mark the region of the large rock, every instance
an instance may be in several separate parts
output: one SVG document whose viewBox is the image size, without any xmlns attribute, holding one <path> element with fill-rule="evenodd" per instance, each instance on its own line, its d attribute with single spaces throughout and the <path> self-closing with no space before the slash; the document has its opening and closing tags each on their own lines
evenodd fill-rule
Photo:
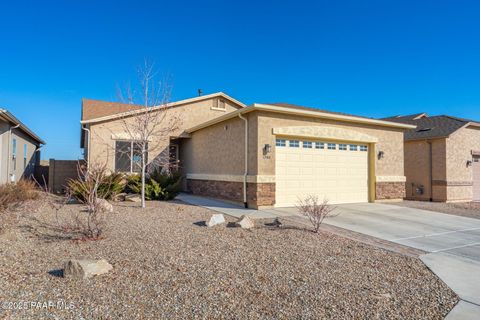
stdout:
<svg viewBox="0 0 480 320">
<path fill-rule="evenodd" d="M 109 272 L 113 267 L 107 261 L 103 259 L 99 260 L 83 259 L 74 259 L 65 263 L 63 273 L 64 277 L 70 277 L 78 279 L 84 279 L 89 278 L 93 276 L 101 275 Z"/>
<path fill-rule="evenodd" d="M 242 215 L 239 220 L 235 223 L 236 226 L 245 229 L 250 229 L 254 228 L 255 225 L 253 219 L 245 215 Z"/>
<path fill-rule="evenodd" d="M 125 201 L 132 202 L 141 202 L 141 196 L 137 194 L 129 194 L 125 196 Z"/>
<path fill-rule="evenodd" d="M 118 202 L 122 202 L 126 200 L 125 199 L 127 195 L 126 193 L 121 193 L 117 194 L 114 198 L 114 201 Z"/>
<path fill-rule="evenodd" d="M 206 223 L 207 227 L 212 227 L 220 224 L 225 223 L 225 218 L 224 218 L 223 214 L 213 214 L 210 218 Z"/>
<path fill-rule="evenodd" d="M 97 198 L 97 203 L 100 210 L 100 211 L 104 212 L 108 212 L 110 213 L 114 211 L 113 205 L 108 202 L 107 200 L 103 199 Z"/>
</svg>

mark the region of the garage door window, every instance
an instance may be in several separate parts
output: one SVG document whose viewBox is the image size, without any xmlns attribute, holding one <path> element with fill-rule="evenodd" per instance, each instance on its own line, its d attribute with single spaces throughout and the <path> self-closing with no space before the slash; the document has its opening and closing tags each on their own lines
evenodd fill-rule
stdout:
<svg viewBox="0 0 480 320">
<path fill-rule="evenodd" d="M 360 147 L 360 151 L 368 151 L 368 147 L 365 145 L 361 145 Z"/>
<path fill-rule="evenodd" d="M 347 145 L 345 144 L 339 144 L 339 150 L 341 150 L 346 151 L 347 149 Z"/>
<path fill-rule="evenodd" d="M 289 140 L 289 147 L 295 148 L 299 148 L 299 141 L 297 140 Z"/>
<path fill-rule="evenodd" d="M 303 141 L 303 148 L 312 148 L 312 142 L 308 141 Z"/>
<path fill-rule="evenodd" d="M 276 139 L 276 146 L 279 147 L 285 147 L 286 145 L 286 140 L 284 139 Z"/>
<path fill-rule="evenodd" d="M 318 149 L 324 149 L 325 147 L 323 142 L 315 142 L 315 148 Z"/>
<path fill-rule="evenodd" d="M 350 151 L 358 151 L 358 146 L 356 145 L 350 145 L 349 148 Z"/>
<path fill-rule="evenodd" d="M 326 147 L 330 150 L 336 150 L 336 144 L 332 143 L 328 143 L 328 147 Z"/>
</svg>

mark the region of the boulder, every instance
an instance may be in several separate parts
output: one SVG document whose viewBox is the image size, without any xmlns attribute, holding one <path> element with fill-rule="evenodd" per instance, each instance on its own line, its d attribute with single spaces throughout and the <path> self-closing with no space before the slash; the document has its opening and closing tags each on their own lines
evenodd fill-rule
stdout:
<svg viewBox="0 0 480 320">
<path fill-rule="evenodd" d="M 107 212 L 112 213 L 114 210 L 113 205 L 108 202 L 107 200 L 103 199 L 97 198 L 97 203 L 100 210 L 100 211 L 105 212 Z"/>
<path fill-rule="evenodd" d="M 125 201 L 127 194 L 125 193 L 120 193 L 118 194 L 114 197 L 114 201 L 118 202 L 122 202 Z"/>
<path fill-rule="evenodd" d="M 210 218 L 206 223 L 207 227 L 212 227 L 220 224 L 225 223 L 225 218 L 224 218 L 223 214 L 213 214 Z"/>
<path fill-rule="evenodd" d="M 125 201 L 132 202 L 141 202 L 141 196 L 137 194 L 129 194 L 125 196 Z"/>
<path fill-rule="evenodd" d="M 235 223 L 236 226 L 245 229 L 250 229 L 254 228 L 255 225 L 253 219 L 245 215 L 242 215 L 239 220 Z"/>
<path fill-rule="evenodd" d="M 83 259 L 73 259 L 65 263 L 63 273 L 64 277 L 69 277 L 79 279 L 84 279 L 103 274 L 107 273 L 114 268 L 104 259 L 99 260 Z"/>
</svg>

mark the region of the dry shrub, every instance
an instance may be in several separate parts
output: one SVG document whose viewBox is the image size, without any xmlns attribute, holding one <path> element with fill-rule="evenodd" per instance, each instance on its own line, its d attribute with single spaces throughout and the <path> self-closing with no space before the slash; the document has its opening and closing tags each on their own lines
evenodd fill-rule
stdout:
<svg viewBox="0 0 480 320">
<path fill-rule="evenodd" d="M 319 201 L 318 196 L 314 195 L 309 195 L 303 199 L 299 199 L 296 207 L 297 207 L 300 213 L 304 216 L 308 217 L 313 227 L 313 232 L 318 233 L 320 227 L 325 217 L 326 217 L 332 212 L 334 208 L 328 205 L 328 201 L 329 200 L 325 199 L 321 202 Z"/>
<path fill-rule="evenodd" d="M 20 204 L 26 201 L 31 200 L 35 200 L 39 198 L 40 194 L 35 182 L 28 180 L 21 180 L 15 183 L 9 183 L 0 185 L 0 211 L 4 211 L 12 207 Z"/>
</svg>

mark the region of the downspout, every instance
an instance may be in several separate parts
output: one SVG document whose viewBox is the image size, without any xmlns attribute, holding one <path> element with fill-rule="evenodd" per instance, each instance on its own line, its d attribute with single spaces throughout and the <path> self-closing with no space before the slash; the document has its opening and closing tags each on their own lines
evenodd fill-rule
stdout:
<svg viewBox="0 0 480 320">
<path fill-rule="evenodd" d="M 10 154 L 10 149 L 12 137 L 12 130 L 20 127 L 20 124 L 15 125 L 17 126 L 10 127 L 9 132 L 9 137 L 7 147 L 7 179 L 11 181 L 8 182 L 11 182 L 12 174 L 10 174 L 10 161 L 12 160 Z"/>
<path fill-rule="evenodd" d="M 248 208 L 247 197 L 247 185 L 248 165 L 248 122 L 247 118 L 243 117 L 241 113 L 239 113 L 239 118 L 245 121 L 245 148 L 244 163 L 245 165 L 243 179 L 243 200 L 245 208 Z"/>
<path fill-rule="evenodd" d="M 433 200 L 433 149 L 431 140 L 426 142 L 429 144 L 429 157 L 430 181 L 430 197 L 429 201 L 432 202 Z"/>
<path fill-rule="evenodd" d="M 86 128 L 87 127 L 82 126 L 82 130 L 86 131 L 88 136 L 87 139 L 87 160 L 86 158 L 87 163 L 87 167 L 88 167 L 90 163 L 89 158 L 90 160 L 90 154 L 91 152 L 90 147 L 90 143 L 91 133 L 90 129 Z"/>
</svg>

